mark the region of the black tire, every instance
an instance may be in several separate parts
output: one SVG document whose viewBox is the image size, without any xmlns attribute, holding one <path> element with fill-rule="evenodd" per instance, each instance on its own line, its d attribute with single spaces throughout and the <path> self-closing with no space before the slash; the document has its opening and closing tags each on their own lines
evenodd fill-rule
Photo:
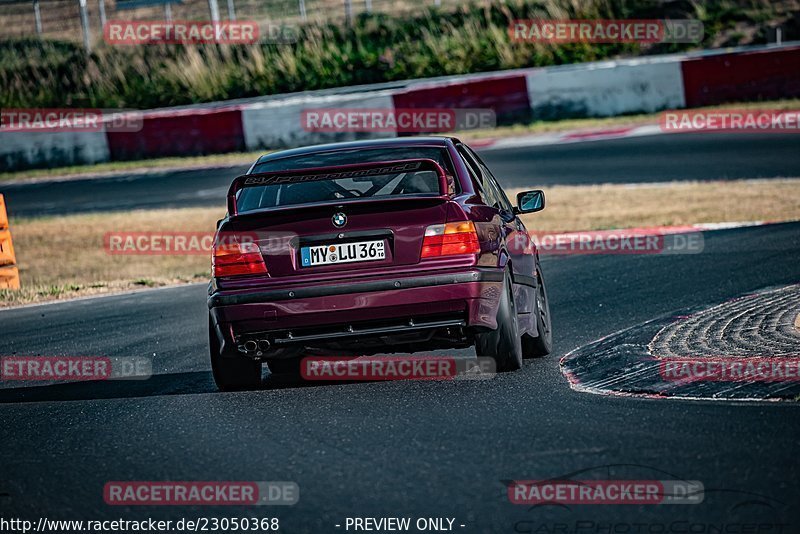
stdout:
<svg viewBox="0 0 800 534">
<path fill-rule="evenodd" d="M 530 358 L 545 356 L 552 351 L 552 326 L 548 299 L 543 277 L 540 269 L 537 269 L 538 286 L 536 300 L 536 313 L 537 329 L 538 335 L 534 337 L 527 334 L 523 335 L 522 341 L 523 357 Z"/>
<path fill-rule="evenodd" d="M 506 271 L 497 314 L 497 329 L 476 335 L 476 353 L 480 356 L 489 356 L 495 359 L 498 373 L 518 370 L 522 365 L 522 348 L 516 315 L 516 307 L 514 302 L 510 275 Z"/>
<path fill-rule="evenodd" d="M 230 356 L 221 354 L 218 340 L 210 316 L 209 319 L 209 340 L 210 354 L 213 378 L 219 390 L 224 391 L 237 391 L 258 388 L 261 384 L 261 374 L 262 368 L 261 363 L 236 354 Z"/>
<path fill-rule="evenodd" d="M 298 357 L 288 358 L 267 360 L 267 365 L 271 373 L 274 374 L 292 376 L 301 376 L 301 366 L 302 358 Z"/>
</svg>

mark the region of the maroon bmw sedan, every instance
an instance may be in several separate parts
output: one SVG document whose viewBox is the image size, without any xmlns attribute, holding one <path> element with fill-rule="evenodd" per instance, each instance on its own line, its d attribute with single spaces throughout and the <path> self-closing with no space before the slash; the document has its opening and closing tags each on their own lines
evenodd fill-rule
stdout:
<svg viewBox="0 0 800 534">
<path fill-rule="evenodd" d="M 518 215 L 544 209 L 544 193 L 539 190 L 520 193 L 513 206 L 487 166 L 468 146 L 453 137 L 415 137 L 328 144 L 262 155 L 246 174 L 235 179 L 228 192 L 226 217 L 218 223 L 212 262 L 213 278 L 209 288 L 209 340 L 213 376 L 221 390 L 252 388 L 260 383 L 263 362 L 275 373 L 299 372 L 301 358 L 310 351 L 365 355 L 475 346 L 478 356 L 493 357 L 500 372 L 520 369 L 524 358 L 550 353 L 552 341 L 550 314 L 538 252 Z"/>
</svg>

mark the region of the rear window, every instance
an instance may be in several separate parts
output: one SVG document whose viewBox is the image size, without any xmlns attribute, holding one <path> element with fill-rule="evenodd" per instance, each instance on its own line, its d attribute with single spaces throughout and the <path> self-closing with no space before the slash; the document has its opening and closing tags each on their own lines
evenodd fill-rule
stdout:
<svg viewBox="0 0 800 534">
<path fill-rule="evenodd" d="M 239 213 L 261 209 L 319 202 L 356 200 L 371 197 L 380 197 L 402 195 L 439 195 L 439 184 L 437 174 L 430 170 L 422 170 L 353 178 L 345 178 L 249 187 L 239 190 L 237 198 L 237 209 Z M 331 152 L 310 154 L 262 162 L 254 167 L 253 173 L 302 169 L 360 163 L 423 158 L 432 159 L 444 168 L 449 179 L 451 194 L 455 192 L 455 182 L 447 149 L 432 147 L 412 147 L 408 148 L 342 150 Z"/>
</svg>

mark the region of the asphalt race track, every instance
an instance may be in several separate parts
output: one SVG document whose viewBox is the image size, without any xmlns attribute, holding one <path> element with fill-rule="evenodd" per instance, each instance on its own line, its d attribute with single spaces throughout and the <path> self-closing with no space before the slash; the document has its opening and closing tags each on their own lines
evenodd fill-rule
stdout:
<svg viewBox="0 0 800 534">
<path fill-rule="evenodd" d="M 704 134 L 691 133 L 652 136 L 557 145 L 489 150 L 481 153 L 505 187 L 544 186 L 558 184 L 634 183 L 678 180 L 713 180 L 755 178 L 792 177 L 800 175 L 800 137 L 795 134 Z M 94 211 L 200 206 L 224 206 L 224 196 L 232 178 L 246 171 L 248 166 L 230 168 L 155 172 L 143 175 L 126 175 L 100 179 L 24 184 L 0 184 L 0 192 L 5 195 L 11 216 L 50 215 Z"/>
<path fill-rule="evenodd" d="M 558 532 L 559 525 L 583 525 L 581 532 L 713 532 L 712 527 L 735 525 L 728 532 L 800 532 L 797 446 L 800 441 L 800 408 L 794 403 L 744 403 L 609 397 L 572 391 L 559 369 L 559 358 L 572 349 L 619 330 L 676 310 L 715 302 L 759 288 L 797 282 L 800 276 L 800 223 L 705 232 L 705 251 L 695 255 L 581 256 L 544 258 L 555 328 L 555 353 L 527 363 L 521 371 L 484 381 L 366 383 L 303 385 L 267 378 L 261 391 L 217 394 L 212 382 L 207 355 L 205 286 L 201 285 L 0 311 L 0 354 L 153 356 L 155 377 L 145 381 L 72 384 L 0 390 L 2 473 L 0 477 L 0 511 L 4 517 L 38 517 L 46 510 L 50 519 L 249 517 L 279 517 L 282 532 L 342 532 L 347 516 L 455 517 L 456 532 Z M 703 503 L 688 505 L 618 506 L 529 506 L 510 504 L 503 480 L 581 477 L 592 478 L 701 480 L 705 490 Z M 296 481 L 300 488 L 300 503 L 287 507 L 112 507 L 103 502 L 103 484 L 117 480 L 231 480 Z M 762 530 L 740 530 L 747 524 L 761 525 Z"/>
<path fill-rule="evenodd" d="M 527 362 L 521 371 L 482 381 L 300 384 L 267 376 L 261 390 L 241 393 L 216 393 L 207 359 L 206 290 L 204 284 L 0 311 L 0 355 L 152 356 L 155 376 L 146 381 L 80 383 L 22 388 L 0 382 L 0 417 L 4 424 L 0 447 L 0 516 L 39 518 L 47 510 L 49 519 L 279 517 L 282 532 L 343 532 L 346 517 L 450 517 L 460 532 L 705 533 L 728 524 L 730 533 L 800 533 L 797 445 L 800 441 L 800 407 L 792 402 L 689 401 L 575 393 L 558 367 L 563 354 L 605 336 L 677 310 L 713 304 L 753 290 L 800 282 L 800 222 L 704 233 L 705 247 L 701 254 L 543 257 L 553 316 L 556 348 L 551 356 Z M 638 182 L 651 180 L 799 176 L 800 152 L 794 136 L 725 137 L 725 141 L 679 135 L 486 152 L 486 157 L 507 186 L 529 184 L 505 176 L 528 176 L 538 183 Z M 0 187 L 15 215 L 179 205 L 218 205 L 232 170 L 228 169 L 50 184 Z M 506 493 L 506 481 L 582 477 L 586 479 L 683 479 L 703 482 L 704 498 L 700 504 L 636 506 L 531 506 L 511 504 Z M 103 486 L 107 481 L 294 481 L 300 485 L 300 503 L 283 507 L 113 507 L 103 501 Z"/>
</svg>

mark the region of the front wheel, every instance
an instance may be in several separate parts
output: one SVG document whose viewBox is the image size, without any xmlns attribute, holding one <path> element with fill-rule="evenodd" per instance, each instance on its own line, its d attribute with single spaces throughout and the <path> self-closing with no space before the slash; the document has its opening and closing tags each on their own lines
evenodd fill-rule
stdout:
<svg viewBox="0 0 800 534">
<path fill-rule="evenodd" d="M 510 275 L 506 271 L 497 314 L 497 329 L 476 335 L 476 351 L 479 356 L 488 356 L 494 358 L 498 372 L 514 371 L 520 369 L 522 365 L 522 349 L 516 314 L 516 309 Z"/>
<path fill-rule="evenodd" d="M 220 353 L 220 347 L 211 318 L 209 316 L 209 343 L 212 372 L 215 383 L 221 391 L 232 391 L 254 389 L 261 385 L 261 374 L 262 368 L 261 363 L 236 354 L 228 356 Z"/>
<path fill-rule="evenodd" d="M 536 298 L 537 306 L 536 305 L 537 336 L 533 337 L 527 334 L 523 335 L 522 342 L 523 354 L 525 358 L 530 358 L 547 355 L 552 351 L 552 326 L 548 298 L 541 270 L 537 270 L 538 285 Z"/>
</svg>

